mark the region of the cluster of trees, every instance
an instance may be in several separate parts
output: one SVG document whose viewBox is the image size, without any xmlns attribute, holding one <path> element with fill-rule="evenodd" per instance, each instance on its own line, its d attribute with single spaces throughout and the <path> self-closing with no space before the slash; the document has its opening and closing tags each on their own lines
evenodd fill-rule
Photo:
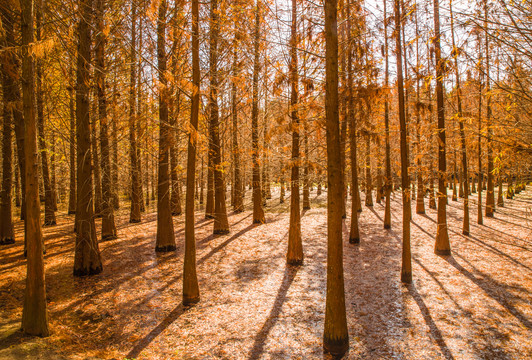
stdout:
<svg viewBox="0 0 532 360">
<path fill-rule="evenodd" d="M 48 335 L 40 206 L 44 203 L 44 226 L 54 226 L 59 205 L 75 217 L 76 246 L 73 275 L 92 275 L 103 271 L 98 242 L 117 238 L 115 212 L 127 196 L 131 223 L 141 222 L 143 212 L 156 200 L 157 224 L 155 251 L 164 252 L 177 248 L 172 217 L 182 214 L 182 191 L 185 184 L 185 240 L 183 304 L 198 303 L 200 295 L 196 272 L 194 223 L 196 205 L 205 203 L 205 217 L 214 219 L 213 234 L 229 233 L 228 202 L 235 212 L 244 212 L 246 188 L 252 189 L 253 223 L 262 225 L 273 188 L 279 188 L 279 202 L 285 202 L 287 182 L 290 190 L 290 221 L 288 237 L 287 264 L 302 265 L 304 257 L 301 235 L 301 210 L 310 208 L 310 189 L 327 187 L 328 232 L 327 289 L 324 348 L 337 355 L 346 351 L 348 344 L 342 265 L 342 219 L 347 217 L 347 193 L 351 198 L 349 243 L 361 242 L 358 215 L 362 210 L 360 189 L 365 193 L 365 207 L 385 201 L 384 229 L 391 228 L 391 192 L 400 187 L 403 201 L 403 246 L 401 280 L 408 284 L 412 279 L 410 241 L 411 200 L 416 200 L 416 214 L 425 214 L 425 198 L 438 212 L 435 254 L 451 254 L 446 217 L 447 189 L 452 187 L 452 201 L 463 198 L 463 234 L 470 234 L 469 196 L 477 192 L 478 224 L 503 204 L 503 182 L 508 197 L 523 189 L 530 173 L 532 145 L 532 97 L 530 5 L 525 2 L 509 4 L 502 0 L 480 0 L 472 4 L 397 0 L 368 4 L 355 0 L 278 3 L 272 1 L 212 0 L 207 3 L 161 0 L 9 0 L 1 3 L 0 45 L 3 101 L 2 184 L 0 211 L 0 244 L 14 243 L 13 204 L 21 207 L 20 214 L 25 223 L 25 252 L 29 261 L 22 329 L 29 334 Z M 95 217 L 102 217 L 100 240 L 96 231 Z M 485 208 L 481 192 L 486 187 Z"/>
</svg>

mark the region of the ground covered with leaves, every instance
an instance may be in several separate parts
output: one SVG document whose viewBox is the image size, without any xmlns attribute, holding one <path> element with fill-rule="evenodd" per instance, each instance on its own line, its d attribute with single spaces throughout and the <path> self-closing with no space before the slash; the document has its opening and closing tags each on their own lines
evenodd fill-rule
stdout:
<svg viewBox="0 0 532 360">
<path fill-rule="evenodd" d="M 23 223 L 16 221 L 17 244 L 0 247 L 0 359 L 323 359 L 322 346 L 326 281 L 326 193 L 318 197 L 312 191 L 312 209 L 302 215 L 302 233 L 305 257 L 304 266 L 292 268 L 285 265 L 289 216 L 288 202 L 280 206 L 277 196 L 268 201 L 266 225 L 252 225 L 250 206 L 243 214 L 230 214 L 231 234 L 212 237 L 212 220 L 205 220 L 201 211 L 197 211 L 197 265 L 201 296 L 200 304 L 184 309 L 181 302 L 184 241 L 183 216 L 175 217 L 177 251 L 164 254 L 155 254 L 156 215 L 152 212 L 144 215 L 141 224 L 128 224 L 127 203 L 118 215 L 119 239 L 100 243 L 104 271 L 97 276 L 78 278 L 72 276 L 74 252 L 73 216 L 59 216 L 57 226 L 44 228 L 47 296 L 52 335 L 46 339 L 26 337 L 20 331 L 26 268 L 22 253 Z M 344 224 L 344 263 L 347 312 L 350 340 L 348 359 L 531 359 L 532 355 L 532 191 L 528 189 L 498 208 L 494 218 L 484 218 L 484 226 L 476 223 L 476 195 L 471 200 L 471 236 L 461 236 L 462 203 L 449 200 L 448 219 L 452 256 L 442 257 L 433 253 L 436 228 L 436 212 L 427 208 L 427 215 L 412 215 L 413 284 L 406 286 L 399 281 L 401 261 L 401 204 L 399 191 L 392 198 L 392 230 L 383 230 L 384 205 L 364 207 L 360 217 L 362 243 L 355 245 L 348 244 L 349 217 Z"/>
</svg>

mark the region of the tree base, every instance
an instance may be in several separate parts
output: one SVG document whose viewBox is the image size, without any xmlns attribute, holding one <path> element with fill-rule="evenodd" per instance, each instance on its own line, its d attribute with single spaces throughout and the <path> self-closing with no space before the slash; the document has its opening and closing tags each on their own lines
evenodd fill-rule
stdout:
<svg viewBox="0 0 532 360">
<path fill-rule="evenodd" d="M 214 219 L 214 216 L 209 214 L 206 214 L 205 217 L 205 219 Z"/>
<path fill-rule="evenodd" d="M 416 214 L 425 215 L 426 211 L 425 213 L 425 210 L 416 210 Z"/>
<path fill-rule="evenodd" d="M 340 339 L 333 339 L 327 338 L 324 334 L 324 339 L 323 348 L 325 353 L 331 355 L 336 358 L 342 357 L 349 349 L 349 340 L 347 335 Z"/>
<path fill-rule="evenodd" d="M 485 216 L 489 218 L 493 218 L 494 217 L 494 213 L 487 213 Z"/>
<path fill-rule="evenodd" d="M 213 234 L 218 235 L 224 235 L 229 234 L 230 230 L 228 229 L 215 229 L 217 230 L 213 230 Z"/>
<path fill-rule="evenodd" d="M 312 208 L 309 206 L 305 206 L 301 209 L 305 210 L 309 210 Z M 346 218 L 346 215 L 345 215 L 341 218 Z"/>
<path fill-rule="evenodd" d="M 469 236 L 470 232 L 468 231 L 463 231 L 462 234 L 466 236 Z"/>
<path fill-rule="evenodd" d="M 103 242 L 104 241 L 108 241 L 117 239 L 119 237 L 115 234 L 108 234 L 106 235 L 102 235 L 101 241 Z"/>
<path fill-rule="evenodd" d="M 442 249 L 444 250 L 439 249 L 435 249 L 434 253 L 437 255 L 443 256 L 447 256 L 451 255 L 451 250 L 449 249 Z"/>
<path fill-rule="evenodd" d="M 384 229 L 388 229 L 386 230 L 391 229 L 391 225 L 389 224 L 384 224 Z"/>
<path fill-rule="evenodd" d="M 183 212 L 172 212 L 172 216 L 180 216 L 182 213 Z"/>
<path fill-rule="evenodd" d="M 0 245 L 8 245 L 13 244 L 15 243 L 15 239 L 13 238 L 5 238 L 1 240 L 0 241 Z"/>
<path fill-rule="evenodd" d="M 69 215 L 73 215 L 77 213 L 76 212 L 75 210 L 69 210 L 67 214 Z"/>
<path fill-rule="evenodd" d="M 131 219 L 130 218 L 129 223 L 141 223 L 141 220 L 139 219 Z"/>
<path fill-rule="evenodd" d="M 200 297 L 198 296 L 196 297 L 183 297 L 182 304 L 183 302 L 183 306 L 187 307 L 192 306 L 196 304 L 200 301 Z"/>
<path fill-rule="evenodd" d="M 265 224 L 265 220 L 263 219 L 253 219 L 253 224 Z"/>
<path fill-rule="evenodd" d="M 411 284 L 412 282 L 412 273 L 410 272 L 402 272 L 401 275 L 401 282 L 407 284 Z"/>
<path fill-rule="evenodd" d="M 360 244 L 360 238 L 349 238 L 349 243 L 352 244 Z"/>
<path fill-rule="evenodd" d="M 166 245 L 164 246 L 156 246 L 155 251 L 157 252 L 161 252 L 161 253 L 165 252 L 169 252 L 177 250 L 176 249 L 176 245 Z"/>
<path fill-rule="evenodd" d="M 49 226 L 53 226 L 56 225 L 56 221 L 55 220 L 51 220 L 49 221 L 44 221 L 43 226 L 45 227 Z"/>
<path fill-rule="evenodd" d="M 303 259 L 287 259 L 287 264 L 291 266 L 299 266 L 303 265 Z"/>
<path fill-rule="evenodd" d="M 93 268 L 87 268 L 89 269 L 84 268 L 78 269 L 74 269 L 73 274 L 73 275 L 78 277 L 94 275 L 101 273 L 103 269 L 101 265 L 97 266 L 99 267 Z"/>
</svg>

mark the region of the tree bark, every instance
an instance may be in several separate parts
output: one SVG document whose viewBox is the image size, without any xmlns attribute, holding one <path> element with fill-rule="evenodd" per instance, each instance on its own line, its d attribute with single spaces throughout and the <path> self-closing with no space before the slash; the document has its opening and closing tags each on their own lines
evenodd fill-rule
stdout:
<svg viewBox="0 0 532 360">
<path fill-rule="evenodd" d="M 386 7 L 387 0 L 383 0 L 384 6 L 384 38 L 385 44 L 385 86 L 386 88 L 384 110 L 385 124 L 385 150 L 386 154 L 385 178 L 385 200 L 384 229 L 391 229 L 391 195 L 392 187 L 391 164 L 390 134 L 389 115 L 389 96 L 388 98 L 389 78 L 388 39 L 387 31 L 388 21 Z"/>
<path fill-rule="evenodd" d="M 260 179 L 259 150 L 258 111 L 259 112 L 258 86 L 260 67 L 260 55 L 259 51 L 260 45 L 260 0 L 257 0 L 256 4 L 255 15 L 254 44 L 254 60 L 252 86 L 252 156 L 253 170 L 252 175 L 253 197 L 253 223 L 258 224 L 265 224 L 265 217 L 262 205 L 262 199 Z"/>
<path fill-rule="evenodd" d="M 225 234 L 229 233 L 229 226 L 226 205 L 226 189 L 223 177 L 224 168 L 223 170 L 220 135 L 220 128 L 218 98 L 219 75 L 217 66 L 218 60 L 218 39 L 220 35 L 218 0 L 211 0 L 211 4 L 210 15 L 211 19 L 210 40 L 210 48 L 209 52 L 210 58 L 210 122 L 212 162 L 213 167 L 214 187 L 215 192 L 214 197 L 214 221 L 213 234 Z"/>
<path fill-rule="evenodd" d="M 343 175 L 341 167 L 341 153 L 338 105 L 338 44 L 337 21 L 337 0 L 325 0 L 324 4 L 325 12 L 326 70 L 326 90 L 325 99 L 326 121 L 328 189 L 327 212 L 327 283 L 325 321 L 323 341 L 324 341 L 324 350 L 334 356 L 342 356 L 348 350 L 349 344 L 346 315 L 343 268 L 342 217 L 343 213 Z"/>
<path fill-rule="evenodd" d="M 290 101 L 292 140 L 291 171 L 291 178 L 290 187 L 291 191 L 290 198 L 290 218 L 288 240 L 287 263 L 291 265 L 299 265 L 303 263 L 304 256 L 303 251 L 301 235 L 299 180 L 300 147 L 300 125 L 297 108 L 298 104 L 298 90 L 299 80 L 298 76 L 297 39 L 297 0 L 292 0 L 292 9 L 290 51 L 291 58 L 289 71 L 290 71 L 291 94 Z"/>
<path fill-rule="evenodd" d="M 90 76 L 89 72 L 91 61 L 91 34 L 92 0 L 79 0 L 79 6 L 81 11 L 78 29 L 79 42 L 78 47 L 76 101 L 76 126 L 77 160 L 77 196 L 76 219 L 76 241 L 74 261 L 74 276 L 80 276 L 97 274 L 102 271 L 102 263 L 96 233 L 93 204 L 91 164 L 90 119 Z"/>
<path fill-rule="evenodd" d="M 131 196 L 130 223 L 137 223 L 141 222 L 140 189 L 137 154 L 138 156 L 137 144 L 136 115 L 136 88 L 137 83 L 136 74 L 137 70 L 136 55 L 136 32 L 137 10 L 137 5 L 136 1 L 132 1 L 131 16 L 131 23 L 130 66 L 129 106 L 129 124 L 130 160 L 131 182 Z"/>
<path fill-rule="evenodd" d="M 404 283 L 412 283 L 412 278 L 411 253 L 410 242 L 411 199 L 410 194 L 410 180 L 408 172 L 409 167 L 407 135 L 405 105 L 403 74 L 402 66 L 403 66 L 401 37 L 401 22 L 400 3 L 403 0 L 395 0 L 394 4 L 396 47 L 397 80 L 398 92 L 399 113 L 400 131 L 400 144 L 401 166 L 401 180 L 403 208 L 402 222 L 403 228 L 402 264 L 401 269 L 401 281 Z"/>
<path fill-rule="evenodd" d="M 25 152 L 26 204 L 25 234 L 27 243 L 27 275 L 22 320 L 22 331 L 28 335 L 49 336 L 46 296 L 43 250 L 43 240 L 40 223 L 40 210 L 38 180 L 37 135 L 35 112 L 34 65 L 33 57 L 30 53 L 30 46 L 34 41 L 33 18 L 33 0 L 25 0 L 21 2 L 22 14 L 22 80 L 23 106 L 25 129 Z"/>
<path fill-rule="evenodd" d="M 106 40 L 104 19 L 105 7 L 105 0 L 96 0 L 96 26 L 98 31 L 96 39 L 95 51 L 96 61 L 96 69 L 95 73 L 98 98 L 98 112 L 100 127 L 100 145 L 101 151 L 102 181 L 101 185 L 102 193 L 102 202 L 101 206 L 102 224 L 101 237 L 102 241 L 109 240 L 117 238 L 117 232 L 114 217 L 113 201 L 111 187 L 111 171 L 109 151 L 108 123 L 106 89 L 106 77 L 107 71 L 105 61 L 105 52 Z"/>
<path fill-rule="evenodd" d="M 158 252 L 166 252 L 176 250 L 174 229 L 171 211 L 170 207 L 169 164 L 170 136 L 169 131 L 171 131 L 168 121 L 168 95 L 167 62 L 167 55 L 165 46 L 166 38 L 166 24 L 167 0 L 162 0 L 159 5 L 159 9 L 157 27 L 157 47 L 159 78 L 160 87 L 159 90 L 159 146 L 158 169 L 157 200 L 157 224 L 156 245 L 155 250 Z"/>
<path fill-rule="evenodd" d="M 183 304 L 186 306 L 199 302 L 200 298 L 199 289 L 196 271 L 196 264 L 195 235 L 194 228 L 195 224 L 194 207 L 194 189 L 196 161 L 196 147 L 198 139 L 198 127 L 200 96 L 200 75 L 199 52 L 199 0 L 192 0 L 191 8 L 192 12 L 192 80 L 194 88 L 192 95 L 190 126 L 190 132 L 188 135 L 188 149 L 187 170 L 185 210 L 185 248 L 183 278 Z"/>
<path fill-rule="evenodd" d="M 439 255 L 450 255 L 451 251 L 450 246 L 447 225 L 447 218 L 446 207 L 447 203 L 446 172 L 446 142 L 443 81 L 445 61 L 441 57 L 440 35 L 439 16 L 439 2 L 434 0 L 434 18 L 435 38 L 434 42 L 436 66 L 436 88 L 437 106 L 438 128 L 438 201 L 437 230 L 435 248 L 435 253 Z"/>
</svg>

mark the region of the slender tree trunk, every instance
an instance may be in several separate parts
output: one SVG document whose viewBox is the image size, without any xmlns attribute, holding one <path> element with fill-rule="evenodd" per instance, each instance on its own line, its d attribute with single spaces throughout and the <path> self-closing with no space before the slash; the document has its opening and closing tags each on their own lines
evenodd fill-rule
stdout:
<svg viewBox="0 0 532 360">
<path fill-rule="evenodd" d="M 113 106 L 114 118 L 111 122 L 112 152 L 112 168 L 111 166 L 112 174 L 112 191 L 111 189 L 112 197 L 112 204 L 114 209 L 117 210 L 119 209 L 119 195 L 118 172 L 118 143 L 117 126 L 118 118 L 116 114 L 116 107 L 117 109 L 116 98 L 117 94 L 116 87 L 116 78 L 115 81 L 115 88 L 113 92 Z"/>
<path fill-rule="evenodd" d="M 162 0 L 159 6 L 157 29 L 157 50 L 160 88 L 159 89 L 159 146 L 158 169 L 157 198 L 157 223 L 156 246 L 155 250 L 158 252 L 166 252 L 176 250 L 174 228 L 170 206 L 169 165 L 170 136 L 169 131 L 171 131 L 168 121 L 168 101 L 167 54 L 165 45 L 166 39 L 166 24 L 167 0 Z"/>
<path fill-rule="evenodd" d="M 482 57 L 480 36 L 478 36 L 479 58 L 478 68 L 479 82 L 479 89 L 478 112 L 478 188 L 477 211 L 477 223 L 481 225 L 483 224 L 482 203 L 482 192 L 483 188 L 482 185 L 483 181 L 482 162 L 482 124 L 482 61 Z"/>
<path fill-rule="evenodd" d="M 490 80 L 490 52 L 488 28 L 488 1 L 484 0 L 484 5 L 485 17 L 484 21 L 485 41 L 486 65 L 486 110 L 487 144 L 487 181 L 486 204 L 486 208 L 485 212 L 486 217 L 493 217 L 495 210 L 495 200 L 494 181 L 493 174 L 494 170 L 492 136 L 493 138 L 493 128 L 491 120 L 492 118 L 491 97 Z"/>
<path fill-rule="evenodd" d="M 441 57 L 440 37 L 439 14 L 439 2 L 434 0 L 434 18 L 435 38 L 434 43 L 435 49 L 436 71 L 436 89 L 437 105 L 438 127 L 438 201 L 437 227 L 437 231 L 435 247 L 435 253 L 439 255 L 451 255 L 447 224 L 447 218 L 446 207 L 447 203 L 446 172 L 446 142 L 443 81 L 445 61 Z"/>
<path fill-rule="evenodd" d="M 309 175 L 309 154 L 308 135 L 309 137 L 308 131 L 308 127 L 305 122 L 304 129 L 304 138 L 303 140 L 304 144 L 305 160 L 305 164 L 303 176 L 303 210 L 307 210 L 311 208 L 310 203 Z"/>
<path fill-rule="evenodd" d="M 17 153 L 18 152 L 14 151 L 14 162 L 15 182 L 15 206 L 20 208 L 21 204 L 21 199 L 20 178 L 20 174 L 18 164 Z"/>
<path fill-rule="evenodd" d="M 30 335 L 45 336 L 49 335 L 46 301 L 46 294 L 43 251 L 43 240 L 40 223 L 40 210 L 38 180 L 37 137 L 37 131 L 35 115 L 34 63 L 33 57 L 30 53 L 30 45 L 34 42 L 33 17 L 33 0 L 25 0 L 21 2 L 22 14 L 22 78 L 23 106 L 25 129 L 25 166 L 26 190 L 25 194 L 26 204 L 25 234 L 27 243 L 27 275 L 22 320 L 22 328 L 23 332 Z"/>
<path fill-rule="evenodd" d="M 396 55 L 398 96 L 399 110 L 400 135 L 401 171 L 401 177 L 403 209 L 403 239 L 402 256 L 401 281 L 405 283 L 412 283 L 412 277 L 411 254 L 410 241 L 411 200 L 410 195 L 410 180 L 408 172 L 409 162 L 407 150 L 408 149 L 406 124 L 405 103 L 402 65 L 403 65 L 402 55 L 401 32 L 401 21 L 400 4 L 401 0 L 394 0 L 396 48 Z"/>
<path fill-rule="evenodd" d="M 260 224 L 265 224 L 265 218 L 264 211 L 262 207 L 262 197 L 260 183 L 259 147 L 258 114 L 259 111 L 258 86 L 260 67 L 260 5 L 260 0 L 257 0 L 256 4 L 255 15 L 254 44 L 254 55 L 252 95 L 252 156 L 253 170 L 252 174 L 253 198 L 253 223 Z"/>
<path fill-rule="evenodd" d="M 130 160 L 131 182 L 131 196 L 130 223 L 137 223 L 141 222 L 141 214 L 139 180 L 138 163 L 137 154 L 138 156 L 137 143 L 137 135 L 135 114 L 136 110 L 136 88 L 137 82 L 136 75 L 137 71 L 136 54 L 136 33 L 137 11 L 137 5 L 136 1 L 132 1 L 131 16 L 131 22 L 130 65 L 129 107 L 129 124 Z"/>
<path fill-rule="evenodd" d="M 74 261 L 74 276 L 80 276 L 96 274 L 102 272 L 102 263 L 96 233 L 93 204 L 91 164 L 90 119 L 90 76 L 89 72 L 91 61 L 91 34 L 92 0 L 80 0 L 79 4 L 81 12 L 78 28 L 78 34 L 79 38 L 77 68 L 76 103 L 77 183 L 76 232 L 77 231 Z"/>
<path fill-rule="evenodd" d="M 226 205 L 226 189 L 223 177 L 222 153 L 221 150 L 219 113 L 218 98 L 218 88 L 219 84 L 217 62 L 218 64 L 218 39 L 220 35 L 218 0 L 212 0 L 210 12 L 211 21 L 210 38 L 210 96 L 209 100 L 210 104 L 210 122 L 212 160 L 214 180 L 215 199 L 214 204 L 214 223 L 213 234 L 225 234 L 229 233 L 229 226 Z"/>
<path fill-rule="evenodd" d="M 389 75 L 388 42 L 388 38 L 387 31 L 388 21 L 386 7 L 387 0 L 383 0 L 384 6 L 384 38 L 385 44 L 385 86 L 386 88 L 384 109 L 385 127 L 385 150 L 386 154 L 385 178 L 385 204 L 384 225 L 384 229 L 391 229 L 391 195 L 392 187 L 391 164 L 390 134 L 389 115 L 389 99 L 388 95 L 389 89 Z"/>
<path fill-rule="evenodd" d="M 206 202 L 205 217 L 208 219 L 214 219 L 214 191 L 215 193 L 214 186 L 214 176 L 212 160 L 212 154 L 210 148 L 213 146 L 211 145 L 212 141 L 211 135 L 209 132 L 209 148 L 207 158 L 207 181 Z"/>
<path fill-rule="evenodd" d="M 328 189 L 327 212 L 327 284 L 325 318 L 323 341 L 324 341 L 324 350 L 334 356 L 342 356 L 348 350 L 349 344 L 346 315 L 343 266 L 342 216 L 343 212 L 343 203 L 342 199 L 344 190 L 341 156 L 341 148 L 338 107 L 338 44 L 337 21 L 337 0 L 325 0 L 324 4 L 325 12 L 326 70 L 326 88 L 325 99 L 326 121 Z"/>
<path fill-rule="evenodd" d="M 423 180 L 422 155 L 421 144 L 421 115 L 420 84 L 420 77 L 416 75 L 416 139 L 417 161 L 417 189 L 418 191 L 416 205 L 416 214 L 425 214 L 425 205 L 424 201 L 425 191 Z M 419 57 L 419 36 L 420 38 L 418 23 L 418 11 L 416 7 L 415 12 L 416 40 L 416 66 L 418 70 L 420 68 Z"/>
<path fill-rule="evenodd" d="M 200 75 L 199 52 L 199 0 L 192 0 L 191 8 L 192 12 L 192 79 L 193 85 L 196 90 L 192 94 L 190 125 L 191 132 L 188 135 L 188 149 L 186 190 L 185 211 L 185 248 L 183 278 L 183 304 L 186 306 L 199 302 L 200 298 L 199 289 L 196 271 L 196 264 L 195 235 L 194 228 L 195 224 L 194 207 L 194 189 L 196 161 L 196 149 L 197 141 L 200 98 Z"/>
<path fill-rule="evenodd" d="M 106 85 L 106 77 L 107 71 L 105 61 L 105 50 L 106 42 L 104 18 L 105 6 L 105 0 L 96 0 L 96 26 L 98 31 L 96 39 L 96 47 L 95 51 L 96 61 L 96 69 L 95 73 L 98 98 L 98 112 L 100 127 L 100 146 L 101 150 L 102 182 L 101 186 L 102 192 L 102 202 L 101 206 L 102 224 L 101 237 L 102 241 L 109 240 L 117 238 L 117 232 L 114 217 L 114 211 L 112 202 L 111 179 L 111 172 L 109 150 L 108 123 L 107 108 Z"/>
<path fill-rule="evenodd" d="M 177 123 L 177 118 L 179 113 L 180 101 L 180 97 L 178 93 L 178 98 L 174 105 L 171 105 L 170 120 L 169 139 L 171 143 L 170 150 L 170 164 L 171 186 L 171 198 L 170 200 L 172 215 L 175 216 L 181 215 L 182 211 L 180 194 L 179 190 L 180 184 L 178 177 L 178 168 L 179 164 L 178 160 Z"/>
<path fill-rule="evenodd" d="M 347 36 L 349 40 L 347 46 L 347 87 L 348 93 L 347 116 L 347 120 L 349 124 L 350 153 L 351 171 L 351 194 L 352 198 L 351 205 L 351 218 L 349 238 L 349 243 L 356 244 L 360 243 L 360 236 L 358 220 L 358 207 L 356 199 L 359 196 L 358 191 L 358 174 L 356 136 L 356 120 L 354 112 L 355 110 L 353 82 L 353 58 L 352 60 L 353 51 L 352 47 L 353 41 L 351 38 L 352 32 L 351 5 L 351 0 L 349 0 L 346 11 L 347 23 Z M 387 110 L 387 102 L 386 104 L 386 112 Z"/>
<path fill-rule="evenodd" d="M 238 9 L 238 5 L 233 5 L 234 28 L 233 51 L 232 76 L 231 83 L 232 109 L 232 148 L 234 177 L 233 183 L 234 195 L 234 199 L 233 208 L 234 212 L 239 213 L 244 210 L 243 203 L 242 180 L 240 158 L 240 151 L 238 143 L 238 136 L 239 132 L 238 127 L 238 100 L 237 102 L 238 93 L 237 82 L 239 78 L 240 70 L 238 64 L 238 49 L 239 43 L 238 20 L 237 13 Z"/>
<path fill-rule="evenodd" d="M 300 136 L 299 132 L 300 128 L 299 116 L 297 108 L 298 104 L 298 90 L 299 80 L 298 76 L 297 39 L 297 0 L 292 0 L 290 52 L 291 59 L 290 64 L 290 72 L 291 94 L 290 101 L 292 140 L 291 168 L 290 197 L 290 216 L 288 244 L 287 259 L 287 263 L 291 265 L 301 265 L 304 257 L 301 236 L 300 201 L 299 186 L 300 140 Z"/>
<path fill-rule="evenodd" d="M 2 153 L 2 189 L 0 195 L 0 245 L 14 244 L 15 240 L 13 219 L 12 212 L 12 174 L 13 164 L 12 135 L 13 113 L 20 111 L 16 103 L 15 87 L 17 87 L 9 71 L 13 71 L 13 66 L 16 62 L 14 55 L 11 51 L 7 50 L 14 45 L 14 38 L 13 29 L 14 25 L 11 11 L 1 11 L 1 18 L 3 29 L 3 35 L 1 40 L 2 50 L 5 54 L 4 60 L 0 65 L 2 79 L 3 101 L 3 130 Z M 15 172 L 18 173 L 17 163 L 15 165 Z M 19 192 L 17 188 L 14 194 L 18 195 Z"/>
<path fill-rule="evenodd" d="M 95 100 L 94 102 L 92 117 L 93 119 L 90 124 L 91 130 L 92 162 L 94 182 L 94 197 L 95 217 L 101 217 L 102 197 L 101 185 L 100 166 L 98 152 L 98 145 L 97 120 L 96 122 L 98 105 Z M 98 97 L 94 96 L 95 99 Z"/>
<path fill-rule="evenodd" d="M 52 189 L 50 181 L 50 177 L 49 170 L 44 128 L 44 100 L 43 77 L 43 67 L 42 60 L 37 57 L 35 61 L 36 75 L 36 88 L 37 122 L 39 144 L 44 191 L 45 205 L 44 226 L 56 225 L 56 221 Z M 36 41 L 41 41 L 43 6 L 42 0 L 36 0 L 35 8 L 36 12 Z"/>
<path fill-rule="evenodd" d="M 461 86 L 458 63 L 458 57 L 459 53 L 455 50 L 454 53 L 455 70 L 457 89 L 457 103 L 458 111 L 459 129 L 461 145 L 462 161 L 463 187 L 465 191 L 462 190 L 464 199 L 463 208 L 464 215 L 463 216 L 463 222 L 462 233 L 467 236 L 470 232 L 469 209 L 469 180 L 467 156 L 466 135 L 465 137 L 464 123 L 461 98 Z M 454 24 L 454 20 L 452 8 L 452 0 L 450 0 L 451 24 L 452 43 L 453 49 L 455 49 Z"/>
<path fill-rule="evenodd" d="M 365 206 L 369 207 L 373 207 L 372 190 L 373 188 L 371 172 L 371 153 L 369 125 L 369 118 L 371 111 L 368 101 L 368 106 L 366 116 L 366 121 L 368 124 L 368 130 L 366 136 L 366 147 L 365 180 L 366 184 L 365 197 Z"/>
</svg>

